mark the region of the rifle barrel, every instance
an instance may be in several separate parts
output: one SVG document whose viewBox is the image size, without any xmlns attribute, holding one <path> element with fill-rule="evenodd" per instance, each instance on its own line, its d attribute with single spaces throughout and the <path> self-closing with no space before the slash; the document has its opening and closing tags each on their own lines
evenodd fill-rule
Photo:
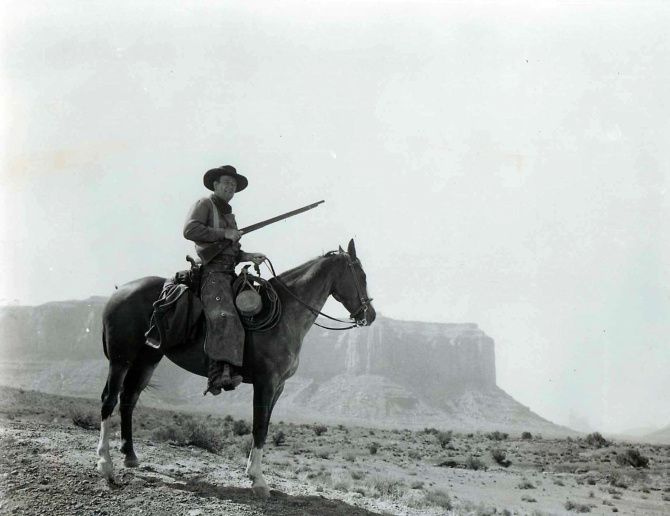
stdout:
<svg viewBox="0 0 670 516">
<path fill-rule="evenodd" d="M 326 201 L 322 200 L 306 206 L 271 218 L 245 227 L 239 230 L 244 234 L 257 230 L 268 225 L 312 209 L 316 207 L 320 204 Z"/>
</svg>

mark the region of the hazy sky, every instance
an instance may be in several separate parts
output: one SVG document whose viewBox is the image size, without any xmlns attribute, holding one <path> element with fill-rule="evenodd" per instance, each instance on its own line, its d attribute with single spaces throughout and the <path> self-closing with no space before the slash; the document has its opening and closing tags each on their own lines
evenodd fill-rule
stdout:
<svg viewBox="0 0 670 516">
<path fill-rule="evenodd" d="M 318 210 L 243 238 L 245 249 L 266 252 L 281 271 L 356 238 L 377 310 L 390 318 L 477 323 L 496 340 L 498 384 L 541 416 L 569 425 L 581 420 L 602 432 L 670 423 L 670 243 L 666 223 L 670 214 L 667 178 L 670 161 L 670 6 L 665 2 L 301 2 L 61 2 L 3 2 L 1 17 L 2 236 L 0 299 L 24 304 L 110 294 L 114 285 L 148 274 L 168 275 L 185 266 L 184 255 L 193 248 L 181 235 L 183 221 L 192 202 L 205 193 L 201 174 L 211 167 L 231 163 L 250 179 L 250 187 L 232 201 L 241 226 L 325 198 Z M 346 313 L 333 303 L 331 312 Z"/>
</svg>

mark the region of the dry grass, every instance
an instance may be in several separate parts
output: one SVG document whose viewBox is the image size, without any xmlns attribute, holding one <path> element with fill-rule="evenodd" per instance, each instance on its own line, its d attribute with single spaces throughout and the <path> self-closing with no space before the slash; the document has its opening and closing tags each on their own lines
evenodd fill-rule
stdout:
<svg viewBox="0 0 670 516">
<path fill-rule="evenodd" d="M 380 476 L 375 476 L 366 480 L 366 485 L 376 492 L 378 496 L 392 498 L 398 498 L 406 492 L 407 487 L 401 479 L 392 477 Z"/>
<path fill-rule="evenodd" d="M 565 502 L 564 506 L 566 510 L 579 513 L 584 513 L 591 512 L 592 507 L 590 505 L 584 504 L 579 503 L 569 500 Z"/>
<path fill-rule="evenodd" d="M 428 491 L 424 494 L 424 499 L 426 504 L 432 506 L 438 507 L 447 510 L 451 510 L 453 506 L 451 499 L 447 493 L 443 490 L 436 489 Z"/>
<path fill-rule="evenodd" d="M 223 435 L 220 428 L 205 420 L 189 417 L 185 417 L 176 420 L 175 422 L 162 426 L 154 430 L 152 434 L 152 438 L 157 441 L 162 441 L 171 442 L 176 445 L 181 446 L 186 446 L 191 445 L 208 451 L 214 453 L 220 452 L 223 447 Z"/>
<path fill-rule="evenodd" d="M 100 428 L 100 418 L 99 414 L 89 409 L 83 408 L 79 406 L 70 407 L 69 416 L 73 424 L 78 427 L 88 430 L 95 430 Z"/>
</svg>

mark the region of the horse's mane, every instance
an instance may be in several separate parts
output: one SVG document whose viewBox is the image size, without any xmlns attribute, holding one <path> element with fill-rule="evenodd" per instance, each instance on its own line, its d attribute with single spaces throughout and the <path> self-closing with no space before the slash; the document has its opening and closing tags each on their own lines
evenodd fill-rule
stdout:
<svg viewBox="0 0 670 516">
<path fill-rule="evenodd" d="M 302 264 L 281 273 L 277 275 L 284 283 L 291 284 L 297 281 L 310 279 L 315 275 L 319 273 L 326 258 L 338 255 L 339 251 L 330 251 L 320 256 L 318 256 Z"/>
</svg>

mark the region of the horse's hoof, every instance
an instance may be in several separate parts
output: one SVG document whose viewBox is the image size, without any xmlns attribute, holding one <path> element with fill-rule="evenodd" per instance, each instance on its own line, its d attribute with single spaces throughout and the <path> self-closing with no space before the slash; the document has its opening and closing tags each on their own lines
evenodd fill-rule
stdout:
<svg viewBox="0 0 670 516">
<path fill-rule="evenodd" d="M 136 455 L 131 455 L 133 456 L 126 456 L 124 459 L 124 466 L 130 468 L 138 467 L 140 463 L 139 460 Z"/>
<path fill-rule="evenodd" d="M 269 498 L 270 494 L 270 490 L 267 485 L 256 485 L 252 487 L 252 491 L 256 497 L 261 498 Z"/>
<path fill-rule="evenodd" d="M 114 482 L 113 466 L 112 466 L 111 462 L 104 459 L 100 459 L 97 464 L 97 469 L 101 476 L 109 482 Z"/>
</svg>

